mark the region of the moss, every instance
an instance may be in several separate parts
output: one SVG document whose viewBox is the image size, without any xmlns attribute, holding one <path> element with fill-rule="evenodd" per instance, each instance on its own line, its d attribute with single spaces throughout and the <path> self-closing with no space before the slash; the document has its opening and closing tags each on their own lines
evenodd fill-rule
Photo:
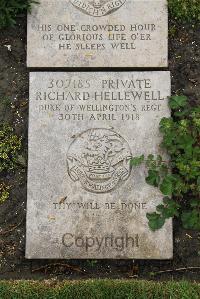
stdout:
<svg viewBox="0 0 200 299">
<path fill-rule="evenodd" d="M 9 197 L 10 195 L 10 191 L 9 193 L 10 189 L 10 186 L 6 185 L 4 182 L 0 182 L 0 205 L 4 203 Z"/>
<path fill-rule="evenodd" d="M 169 11 L 173 19 L 184 22 L 196 22 L 200 21 L 200 1 L 198 0 L 168 0 L 169 7 Z"/>
<path fill-rule="evenodd" d="M 17 168 L 18 162 L 19 153 L 21 149 L 22 144 L 21 142 L 21 138 L 14 134 L 13 130 L 9 125 L 5 124 L 4 124 L 0 126 L 0 171 L 11 171 Z"/>
<path fill-rule="evenodd" d="M 171 39 L 175 37 L 177 33 L 177 26 L 175 25 L 171 25 L 169 28 L 169 38 L 171 38 Z"/>
</svg>

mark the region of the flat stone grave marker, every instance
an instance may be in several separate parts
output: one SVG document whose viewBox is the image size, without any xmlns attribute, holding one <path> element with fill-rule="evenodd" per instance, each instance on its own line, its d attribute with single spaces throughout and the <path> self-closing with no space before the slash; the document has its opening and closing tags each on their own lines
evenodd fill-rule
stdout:
<svg viewBox="0 0 200 299">
<path fill-rule="evenodd" d="M 146 213 L 154 211 L 156 206 L 162 201 L 162 196 L 158 189 L 148 185 L 145 181 L 146 168 L 142 166 L 135 168 L 130 168 L 130 157 L 135 156 L 161 153 L 159 146 L 161 139 L 159 131 L 159 123 L 161 118 L 170 116 L 167 98 L 170 94 L 170 72 L 84 72 L 80 73 L 60 72 L 31 72 L 30 77 L 29 147 L 27 225 L 26 258 L 71 259 L 167 259 L 172 257 L 172 221 L 168 220 L 163 228 L 153 233 L 149 228 Z"/>
<path fill-rule="evenodd" d="M 32 14 L 28 16 L 28 36 L 27 63 L 28 67 L 137 67 L 167 67 L 168 63 L 168 21 L 167 0 L 76 0 L 40 0 L 40 4 L 34 6 Z"/>
</svg>

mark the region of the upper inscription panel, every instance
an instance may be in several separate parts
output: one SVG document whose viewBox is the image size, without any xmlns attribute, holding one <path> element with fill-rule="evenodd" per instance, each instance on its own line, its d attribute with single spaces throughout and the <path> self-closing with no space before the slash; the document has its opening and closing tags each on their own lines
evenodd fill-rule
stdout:
<svg viewBox="0 0 200 299">
<path fill-rule="evenodd" d="M 27 63 L 28 67 L 166 67 L 168 64 L 168 23 L 167 0 L 50 0 L 40 0 L 40 4 L 34 7 L 31 15 L 28 16 L 28 36 Z"/>
</svg>

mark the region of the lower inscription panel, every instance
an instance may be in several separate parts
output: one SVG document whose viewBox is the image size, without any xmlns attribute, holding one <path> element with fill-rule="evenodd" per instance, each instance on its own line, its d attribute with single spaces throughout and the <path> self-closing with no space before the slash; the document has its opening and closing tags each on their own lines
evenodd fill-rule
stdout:
<svg viewBox="0 0 200 299">
<path fill-rule="evenodd" d="M 36 258 L 75 259 L 167 259 L 172 257 L 173 248 L 172 239 L 172 223 L 170 219 L 161 230 L 153 232 L 149 229 L 146 213 L 154 211 L 156 206 L 162 201 L 162 195 L 157 189 L 146 184 L 145 180 L 146 170 L 143 166 L 131 168 L 130 163 L 131 157 L 135 156 L 162 153 L 159 147 L 161 139 L 159 131 L 159 123 L 161 118 L 170 116 L 167 99 L 170 94 L 170 72 L 96 72 L 84 73 L 68 72 L 32 72 L 30 76 L 29 142 L 28 191 L 26 257 L 32 259 Z"/>
</svg>

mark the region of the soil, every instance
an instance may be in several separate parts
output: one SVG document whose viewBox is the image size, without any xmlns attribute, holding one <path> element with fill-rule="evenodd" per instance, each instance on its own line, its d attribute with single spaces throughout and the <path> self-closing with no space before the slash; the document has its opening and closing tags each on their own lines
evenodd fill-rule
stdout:
<svg viewBox="0 0 200 299">
<path fill-rule="evenodd" d="M 133 278 L 162 280 L 175 279 L 186 279 L 200 281 L 200 232 L 194 231 L 184 230 L 178 220 L 174 221 L 174 259 L 169 261 L 123 260 L 119 261 L 113 260 L 90 261 L 70 260 L 57 261 L 55 260 L 34 260 L 30 261 L 25 259 L 25 232 L 26 210 L 26 183 L 27 171 L 26 167 L 20 167 L 14 174 L 1 174 L 1 176 L 12 188 L 10 197 L 5 203 L 0 206 L 0 279 L 47 279 L 51 278 L 68 279 L 82 279 L 99 277 L 106 278 Z M 26 16 L 23 15 L 18 18 L 16 27 L 11 29 L 1 30 L 0 35 L 0 122 L 6 121 L 10 123 L 17 134 L 23 137 L 23 155 L 27 160 L 27 148 L 28 142 L 27 138 L 28 120 L 28 71 L 26 67 Z M 172 77 L 172 93 L 184 94 L 187 95 L 192 103 L 197 102 L 200 98 L 200 74 L 199 70 L 200 60 L 200 25 L 189 25 L 181 26 L 175 23 L 171 22 L 169 31 L 170 33 L 169 48 L 169 67 Z"/>
</svg>

